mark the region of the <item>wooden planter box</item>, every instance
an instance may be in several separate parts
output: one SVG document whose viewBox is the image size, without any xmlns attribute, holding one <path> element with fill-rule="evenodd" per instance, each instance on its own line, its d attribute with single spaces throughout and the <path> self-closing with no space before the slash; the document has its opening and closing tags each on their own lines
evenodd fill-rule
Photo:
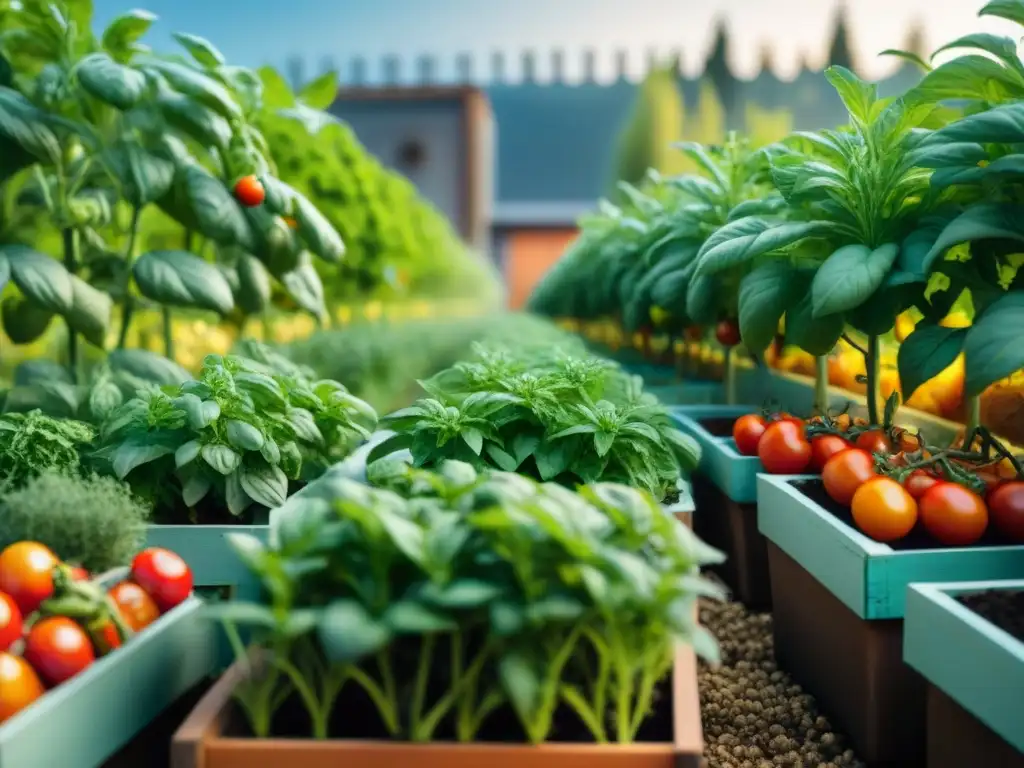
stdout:
<svg viewBox="0 0 1024 768">
<path fill-rule="evenodd" d="M 925 753 L 925 682 L 903 662 L 903 620 L 909 583 L 1002 579 L 1020 575 L 1024 547 L 987 545 L 968 548 L 895 548 L 859 534 L 846 515 L 834 514 L 794 485 L 811 483 L 812 492 L 824 494 L 819 482 L 805 477 L 759 476 L 758 523 L 767 540 L 773 602 L 775 650 L 780 664 L 833 716 L 838 727 L 849 734 L 862 760 L 908 766 L 921 763 Z"/>
<path fill-rule="evenodd" d="M 992 590 L 1024 591 L 1024 580 L 1011 581 L 952 583 L 911 585 L 907 595 L 904 628 L 904 660 L 927 680 L 927 768 L 958 768 L 969 765 L 1016 768 L 1024 764 L 1024 643 L 991 623 L 955 599 L 957 595 Z M 1018 573 L 1024 577 L 1024 551 L 1022 547 Z"/>
<path fill-rule="evenodd" d="M 679 429 L 693 437 L 701 446 L 702 458 L 693 482 L 696 508 L 694 528 L 698 536 L 708 544 L 726 553 L 727 559 L 723 564 L 710 568 L 721 577 L 739 600 L 751 608 L 763 610 L 771 607 L 771 597 L 765 540 L 757 528 L 757 476 L 764 470 L 759 458 L 741 455 L 737 450 L 732 435 L 732 425 L 738 417 L 754 411 L 750 406 L 707 405 L 673 408 L 672 414 Z"/>
<path fill-rule="evenodd" d="M 468 768 L 658 768 L 698 768 L 703 765 L 703 745 L 696 675 L 696 660 L 692 650 L 684 646 L 677 654 L 672 681 L 673 743 L 643 743 L 623 746 L 584 744 L 507 745 L 494 743 L 419 743 L 353 740 L 259 739 L 231 735 L 239 731 L 238 713 L 232 702 L 232 691 L 246 673 L 246 667 L 236 662 L 207 693 L 174 735 L 171 747 L 171 768 L 276 768 L 291 765 L 306 768 Z"/>
<path fill-rule="evenodd" d="M 96 768 L 113 755 L 184 695 L 214 673 L 218 658 L 213 624 L 201 615 L 202 602 L 193 596 L 170 611 L 119 648 L 67 682 L 47 692 L 42 698 L 0 725 L 0 767 L 9 768 Z M 110 579 L 110 587 L 121 579 Z"/>
</svg>

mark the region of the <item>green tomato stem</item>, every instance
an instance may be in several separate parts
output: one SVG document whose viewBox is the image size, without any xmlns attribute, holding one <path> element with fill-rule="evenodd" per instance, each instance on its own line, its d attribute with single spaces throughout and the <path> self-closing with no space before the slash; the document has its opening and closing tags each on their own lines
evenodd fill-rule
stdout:
<svg viewBox="0 0 1024 768">
<path fill-rule="evenodd" d="M 981 397 L 976 395 L 968 398 L 966 404 L 966 415 L 965 434 L 970 435 L 975 433 L 981 425 Z M 969 449 L 971 445 L 964 445 Z"/>
<path fill-rule="evenodd" d="M 71 275 L 77 274 L 79 257 L 79 233 L 77 229 L 70 227 L 62 230 L 64 258 L 64 266 Z M 67 321 L 67 364 L 72 383 L 77 384 L 78 380 L 79 351 L 78 346 L 78 336 L 71 323 Z"/>
<path fill-rule="evenodd" d="M 409 722 L 410 740 L 415 741 L 423 741 L 428 740 L 429 736 L 423 737 L 422 730 L 422 718 L 424 702 L 426 697 L 430 669 L 433 659 L 436 636 L 432 634 L 427 634 L 423 638 L 414 682 L 410 707 Z"/>
<path fill-rule="evenodd" d="M 174 360 L 174 349 L 173 332 L 172 328 L 173 324 L 173 314 L 170 307 L 165 305 L 161 307 L 162 319 L 162 327 L 165 357 L 170 360 Z"/>
<path fill-rule="evenodd" d="M 117 349 L 124 349 L 126 344 L 129 329 L 135 307 L 135 300 L 131 293 L 131 281 L 135 247 L 140 223 L 141 207 L 134 207 L 132 213 L 128 236 L 128 241 L 125 251 L 124 261 L 123 296 L 122 324 L 119 334 Z"/>
<path fill-rule="evenodd" d="M 866 401 L 869 421 L 871 425 L 881 424 L 879 410 L 879 383 L 880 361 L 880 337 L 876 335 L 869 335 L 867 339 L 867 346 L 865 358 L 865 364 L 867 384 Z"/>
<path fill-rule="evenodd" d="M 827 413 L 830 399 L 829 396 L 829 385 L 828 360 L 827 356 L 819 356 L 815 358 L 815 377 L 814 400 L 813 408 L 816 413 L 823 416 Z"/>
</svg>

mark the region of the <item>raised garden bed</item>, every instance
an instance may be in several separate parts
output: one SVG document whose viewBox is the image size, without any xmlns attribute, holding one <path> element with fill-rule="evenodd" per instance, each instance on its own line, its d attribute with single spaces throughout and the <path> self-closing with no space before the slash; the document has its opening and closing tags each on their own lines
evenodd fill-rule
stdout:
<svg viewBox="0 0 1024 768">
<path fill-rule="evenodd" d="M 68 768 L 94 768 L 102 764 L 147 727 L 178 700 L 214 672 L 218 659 L 213 624 L 200 615 L 203 605 L 198 598 L 192 597 L 171 610 L 111 654 L 99 660 L 69 681 L 47 692 L 42 698 L 0 725 L 0 766 L 15 768 L 41 766 Z M 111 585 L 121 579 L 111 578 Z"/>
<path fill-rule="evenodd" d="M 425 768 L 477 768 L 482 765 L 498 768 L 696 768 L 701 765 L 703 749 L 696 677 L 696 660 L 690 648 L 679 649 L 670 681 L 666 681 L 662 695 L 656 700 L 667 703 L 661 716 L 655 716 L 638 743 L 623 746 L 586 744 L 580 728 L 565 718 L 565 742 L 529 746 L 502 742 L 521 739 L 523 735 L 498 725 L 477 742 L 465 744 L 438 742 L 424 744 L 344 737 L 318 741 L 300 738 L 253 739 L 246 732 L 231 696 L 234 689 L 248 674 L 246 667 L 236 662 L 208 692 L 175 734 L 172 744 L 172 768 L 275 768 L 292 760 L 306 768 L 332 768 L 342 764 L 349 768 L 378 768 L 411 764 Z M 362 735 L 367 734 L 358 702 L 341 699 L 337 708 L 339 728 L 355 729 Z M 514 716 L 492 718 L 497 723 L 514 723 Z"/>
<path fill-rule="evenodd" d="M 932 768 L 972 765 L 1011 768 L 1024 765 L 1024 708 L 1020 704 L 1024 683 L 1024 580 L 1009 581 L 926 584 L 913 584 L 908 591 L 904 627 L 904 660 L 927 680 L 927 765 Z M 1024 548 L 1020 548 L 1018 573 L 1024 575 Z"/>
<path fill-rule="evenodd" d="M 873 541 L 855 530 L 848 510 L 829 501 L 819 481 L 809 478 L 760 475 L 758 524 L 766 537 L 772 588 L 776 653 L 781 665 L 822 704 L 848 734 L 862 757 L 870 762 L 898 761 L 905 766 L 925 758 L 925 682 L 902 661 L 903 621 L 907 588 L 910 583 L 1010 578 L 1020 573 L 1022 548 L 990 538 L 970 548 L 944 548 L 913 534 L 894 546 Z"/>
</svg>

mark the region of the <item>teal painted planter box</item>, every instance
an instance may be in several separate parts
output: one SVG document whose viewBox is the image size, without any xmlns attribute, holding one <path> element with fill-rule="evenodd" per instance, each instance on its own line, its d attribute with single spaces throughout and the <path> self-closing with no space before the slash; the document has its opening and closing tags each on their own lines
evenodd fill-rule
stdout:
<svg viewBox="0 0 1024 768">
<path fill-rule="evenodd" d="M 736 406 L 716 405 L 698 406 L 671 408 L 671 414 L 679 429 L 694 438 L 702 448 L 702 455 L 698 471 L 729 498 L 738 503 L 747 504 L 757 502 L 757 475 L 764 470 L 759 458 L 741 455 L 736 449 L 731 433 L 731 423 L 738 417 L 752 412 L 753 408 L 749 406 Z M 724 430 L 728 423 L 728 435 L 714 434 Z"/>
<path fill-rule="evenodd" d="M 1024 591 L 1024 580 L 910 585 L 907 595 L 904 628 L 904 660 L 913 668 L 1018 751 L 1024 751 L 1024 644 L 957 601 L 955 595 L 992 590 Z M 1024 575 L 1024 551 L 1019 560 L 1018 575 Z"/>
<path fill-rule="evenodd" d="M 97 768 L 196 684 L 213 674 L 219 662 L 213 624 L 202 615 L 203 602 L 193 596 L 160 618 L 120 648 L 96 662 L 73 679 L 47 692 L 42 698 L 0 725 L 0 768 Z"/>
<path fill-rule="evenodd" d="M 707 381 L 684 381 L 675 384 L 647 386 L 646 391 L 655 396 L 664 404 L 669 406 L 682 405 L 711 405 L 721 403 L 725 394 L 720 383 Z"/>
<path fill-rule="evenodd" d="M 1024 566 L 1024 546 L 993 546 L 900 550 L 872 540 L 801 492 L 792 482 L 807 478 L 761 475 L 758 479 L 758 525 L 761 532 L 860 618 L 870 620 L 903 618 L 908 584 L 915 583 L 1007 579 L 1020 575 Z"/>
<path fill-rule="evenodd" d="M 259 583 L 238 557 L 228 543 L 227 533 L 249 533 L 264 542 L 268 540 L 270 525 L 152 525 L 147 528 L 146 546 L 166 548 L 180 555 L 192 570 L 195 588 L 201 593 L 217 593 L 224 597 L 234 597 L 242 599 L 256 599 L 261 591 Z"/>
</svg>

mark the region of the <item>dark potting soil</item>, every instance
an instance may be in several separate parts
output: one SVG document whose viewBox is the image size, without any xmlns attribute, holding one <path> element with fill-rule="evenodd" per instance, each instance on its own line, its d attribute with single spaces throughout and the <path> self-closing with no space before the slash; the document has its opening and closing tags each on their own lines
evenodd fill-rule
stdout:
<svg viewBox="0 0 1024 768">
<path fill-rule="evenodd" d="M 849 508 L 836 502 L 829 497 L 821 480 L 807 480 L 793 481 L 792 485 L 802 493 L 848 526 L 858 530 Z M 946 549 L 950 547 L 937 541 L 926 532 L 919 522 L 910 533 L 902 539 L 888 544 L 894 551 L 909 551 Z M 980 548 L 1006 546 L 1016 544 L 1001 535 L 990 525 L 985 534 L 972 548 Z"/>
<path fill-rule="evenodd" d="M 199 525 L 245 526 L 254 524 L 259 518 L 266 520 L 268 513 L 267 508 L 254 503 L 240 515 L 236 516 L 229 511 L 225 502 L 215 492 L 211 492 L 192 508 L 186 507 L 178 494 L 174 494 L 177 502 L 173 505 L 158 505 L 154 511 L 152 521 L 157 524 L 180 525 L 192 524 Z M 306 483 L 299 481 L 289 481 L 288 496 L 292 496 L 304 487 Z"/>
<path fill-rule="evenodd" d="M 697 419 L 697 422 L 714 437 L 732 437 L 732 432 L 736 419 L 729 417 L 710 417 L 706 418 Z"/>
<path fill-rule="evenodd" d="M 722 663 L 716 667 L 700 663 L 698 677 L 707 768 L 861 768 L 865 765 L 848 747 L 846 738 L 835 731 L 830 721 L 818 708 L 814 699 L 793 682 L 775 662 L 771 614 L 750 612 L 741 603 L 701 601 L 700 622 L 719 639 Z"/>
<path fill-rule="evenodd" d="M 980 616 L 1020 641 L 1024 643 L 1024 590 L 990 590 L 982 592 L 961 595 L 957 598 L 959 602 Z"/>
</svg>

